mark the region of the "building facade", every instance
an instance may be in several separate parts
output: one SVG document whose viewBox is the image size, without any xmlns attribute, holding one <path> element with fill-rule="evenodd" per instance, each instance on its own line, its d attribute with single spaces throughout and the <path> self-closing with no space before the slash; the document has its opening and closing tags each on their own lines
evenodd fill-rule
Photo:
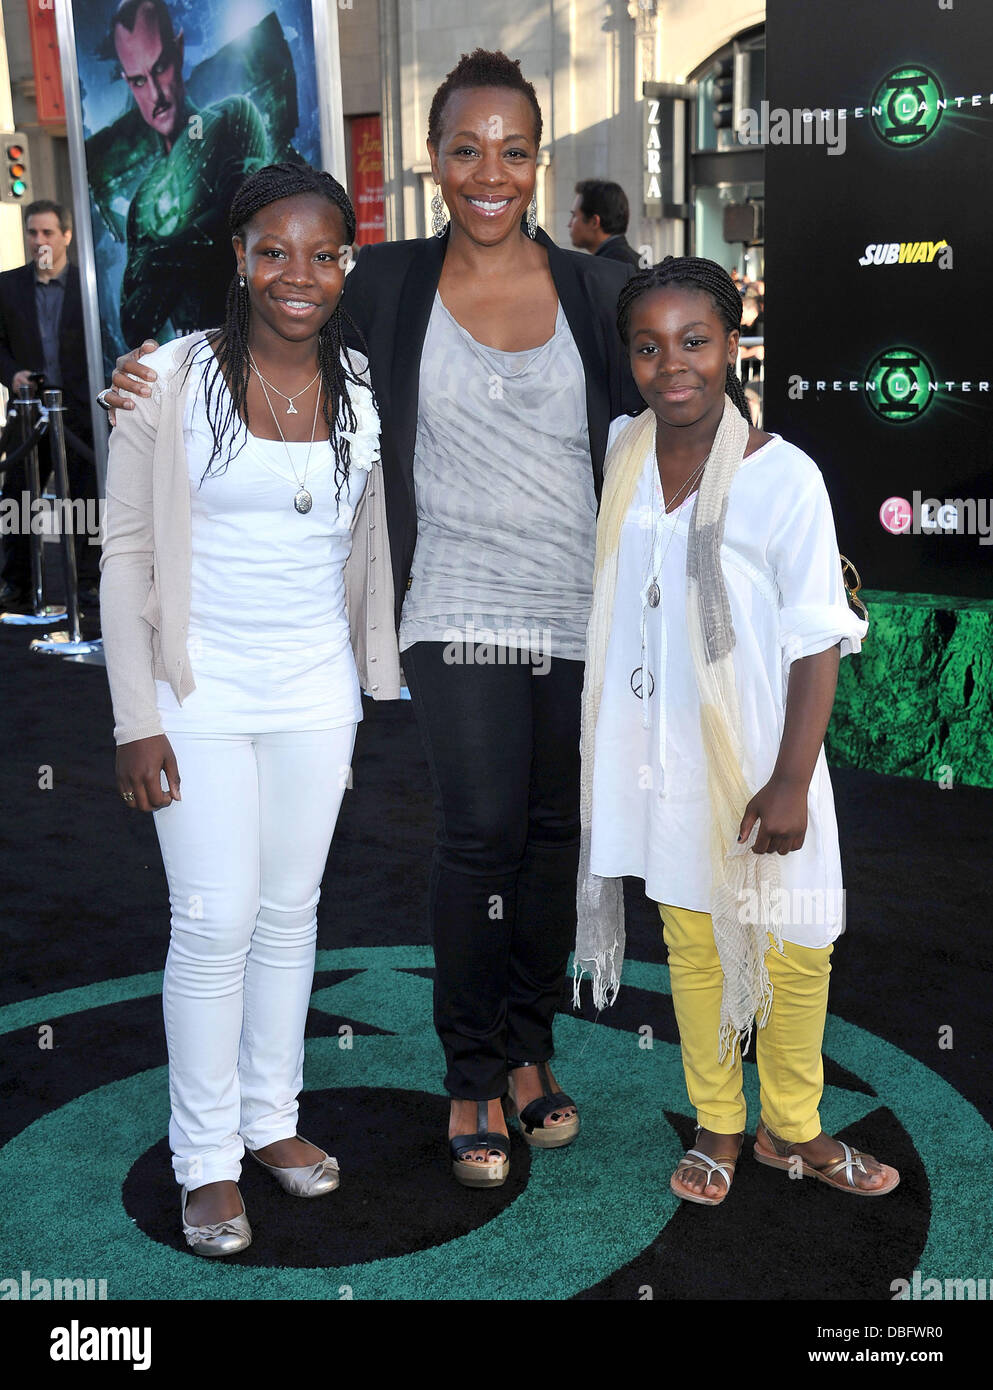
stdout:
<svg viewBox="0 0 993 1390">
<path fill-rule="evenodd" d="M 499 48 L 521 61 L 523 73 L 534 83 L 545 121 L 538 182 L 539 219 L 557 243 L 569 245 L 568 219 L 577 180 L 594 177 L 614 179 L 626 189 L 632 210 L 628 239 L 652 257 L 692 250 L 742 266 L 744 245 L 723 241 L 723 206 L 762 201 L 762 151 L 736 145 L 732 130 L 714 128 L 715 61 L 732 70 L 736 103 L 761 100 L 764 4 L 745 0 L 599 0 L 413 0 L 315 0 L 338 20 L 348 186 L 355 188 L 357 151 L 370 148 L 370 132 L 379 132 L 384 193 L 384 234 L 390 238 L 426 235 L 432 186 L 425 142 L 431 95 L 460 57 L 476 47 Z M 28 15 L 29 0 L 1 0 L 14 126 L 29 136 L 34 194 L 73 203 L 65 128 L 38 122 Z M 646 216 L 644 197 L 648 159 L 643 83 L 693 84 L 697 101 L 676 104 L 672 185 L 662 189 L 665 208 Z M 752 251 L 747 265 L 755 274 L 760 270 L 761 248 Z"/>
<path fill-rule="evenodd" d="M 691 7 L 678 0 L 503 0 L 500 6 L 481 0 L 379 0 L 378 16 L 388 236 L 424 236 L 429 228 L 430 169 L 426 147 L 427 118 L 432 94 L 462 53 L 477 47 L 498 48 L 521 60 L 522 70 L 535 85 L 545 122 L 538 187 L 539 219 L 557 242 L 568 245 L 568 219 L 577 180 L 594 177 L 609 178 L 625 187 L 633 211 L 627 239 L 656 259 L 665 253 L 695 250 L 731 265 L 742 261 L 742 245 L 726 244 L 721 236 L 724 204 L 762 201 L 762 151 L 744 150 L 713 125 L 711 66 L 723 56 L 737 83 L 734 101 L 741 104 L 749 77 L 751 100 L 761 98 L 764 6 L 751 0 L 703 0 Z M 684 215 L 645 215 L 644 195 L 648 158 L 643 83 L 693 84 L 700 98 L 676 106 L 674 185 L 662 190 L 665 203 Z M 351 28 L 371 23 L 356 6 L 339 13 L 343 55 Z"/>
</svg>

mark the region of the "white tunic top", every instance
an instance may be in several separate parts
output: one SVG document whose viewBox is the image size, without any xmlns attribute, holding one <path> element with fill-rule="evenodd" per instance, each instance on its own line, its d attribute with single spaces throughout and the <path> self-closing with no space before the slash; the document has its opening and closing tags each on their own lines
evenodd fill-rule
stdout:
<svg viewBox="0 0 993 1390">
<path fill-rule="evenodd" d="M 697 692 L 687 630 L 686 597 L 687 532 L 694 499 L 675 513 L 663 516 L 653 442 L 621 533 L 615 605 L 595 741 L 591 871 L 606 878 L 629 875 L 644 879 L 648 897 L 668 905 L 706 912 L 711 910 L 710 807 Z M 867 626 L 849 609 L 843 584 L 831 507 L 821 474 L 809 456 L 776 436 L 741 463 L 730 487 L 721 559 L 735 633 L 734 664 L 744 743 L 744 775 L 753 795 L 770 779 L 779 751 L 790 662 L 840 644 L 842 655 L 858 651 Z M 800 945 L 823 948 L 845 928 L 838 836 L 830 778 L 822 747 L 808 793 L 808 827 L 803 848 L 780 858 L 783 938 Z M 642 597 L 661 563 L 661 601 L 656 609 L 644 604 Z M 647 678 L 642 672 L 642 615 L 645 619 Z M 613 441 L 626 419 L 613 422 L 609 442 Z"/>
<path fill-rule="evenodd" d="M 333 456 L 326 441 L 314 442 L 305 483 L 314 500 L 311 511 L 301 515 L 292 504 L 307 464 L 308 443 L 290 443 L 292 466 L 282 442 L 259 439 L 239 427 L 244 444 L 223 472 L 202 478 L 213 448 L 202 379 L 189 389 L 184 430 L 190 482 L 192 533 L 192 580 L 188 648 L 196 688 L 180 706 L 167 682 L 156 681 L 157 699 L 164 731 L 251 733 L 328 729 L 357 722 L 362 719 L 361 696 L 347 622 L 343 570 L 351 548 L 350 523 L 368 477 L 364 469 L 353 466 L 336 505 Z"/>
</svg>

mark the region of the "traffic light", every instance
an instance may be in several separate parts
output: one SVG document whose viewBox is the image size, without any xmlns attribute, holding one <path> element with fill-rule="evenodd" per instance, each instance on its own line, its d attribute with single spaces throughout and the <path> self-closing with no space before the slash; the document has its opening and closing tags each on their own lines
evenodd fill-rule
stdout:
<svg viewBox="0 0 993 1390">
<path fill-rule="evenodd" d="M 711 89 L 713 108 L 713 122 L 716 130 L 728 130 L 733 128 L 734 120 L 734 62 L 733 55 L 729 54 L 714 61 L 708 75 L 711 80 Z"/>
<path fill-rule="evenodd" d="M 0 184 L 0 200 L 7 204 L 24 205 L 31 201 L 30 177 L 28 170 L 28 149 L 26 136 L 19 132 L 2 135 L 4 159 L 3 175 Z"/>
</svg>

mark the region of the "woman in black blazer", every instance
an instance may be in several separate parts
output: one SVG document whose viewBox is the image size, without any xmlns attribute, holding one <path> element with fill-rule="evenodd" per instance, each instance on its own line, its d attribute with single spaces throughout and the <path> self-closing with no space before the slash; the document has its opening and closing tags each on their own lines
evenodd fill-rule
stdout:
<svg viewBox="0 0 993 1390">
<path fill-rule="evenodd" d="M 551 1075 L 552 1025 L 574 932 L 579 836 L 579 728 L 583 661 L 552 658 L 543 669 L 531 650 L 515 671 L 502 664 L 508 651 L 437 640 L 441 631 L 402 650 L 402 659 L 435 786 L 439 828 L 430 882 L 430 911 L 436 962 L 435 1021 L 449 1064 L 445 1083 L 453 1100 L 449 1134 L 454 1177 L 466 1185 L 493 1186 L 506 1179 L 509 1151 L 500 1098 L 509 1090 L 507 1113 L 517 1114 L 525 1140 L 545 1148 L 565 1145 L 578 1133 L 578 1113 Z M 439 398 L 451 393 L 450 358 L 463 332 L 467 362 L 488 352 L 514 363 L 544 349 L 560 305 L 578 355 L 570 356 L 579 377 L 579 408 L 591 518 L 600 497 L 609 421 L 641 406 L 616 329 L 616 302 L 631 267 L 561 249 L 534 223 L 534 188 L 541 118 L 533 88 L 505 55 L 475 51 L 451 72 L 432 103 L 428 143 L 435 175 L 451 218 L 446 228 L 439 193 L 433 203 L 438 236 L 363 248 L 346 283 L 342 306 L 361 334 L 381 415 L 384 476 L 398 627 L 405 599 L 437 560 L 435 537 L 442 536 L 448 564 L 471 575 L 475 551 L 470 526 L 460 535 L 446 511 L 415 566 L 419 512 L 423 523 L 438 502 L 438 478 L 414 477 L 418 430 L 433 439 Z M 468 395 L 448 407 L 470 444 L 494 422 L 476 417 Z M 494 511 L 490 525 L 513 570 L 515 541 L 506 535 L 507 515 Z M 430 328 L 446 329 L 448 354 L 443 363 L 424 351 Z M 439 626 L 450 609 L 473 613 L 472 582 L 435 616 Z M 493 439 L 493 469 L 508 455 L 509 440 Z M 527 499 L 522 494 L 519 532 L 528 535 Z M 486 524 L 485 501 L 473 519 Z M 584 627 L 590 596 L 582 594 Z"/>
<path fill-rule="evenodd" d="M 449 241 L 450 224 L 442 236 L 369 245 L 361 250 L 346 281 L 341 305 L 361 332 L 349 344 L 367 351 L 382 422 L 382 452 L 398 626 L 415 547 L 417 528 L 413 467 L 417 419 L 421 350 Z M 549 270 L 585 368 L 590 455 L 596 498 L 599 503 L 609 423 L 620 414 L 638 412 L 640 402 L 616 329 L 616 301 L 621 288 L 634 271 L 629 266 L 562 249 L 538 226 L 533 240 L 547 251 Z"/>
</svg>

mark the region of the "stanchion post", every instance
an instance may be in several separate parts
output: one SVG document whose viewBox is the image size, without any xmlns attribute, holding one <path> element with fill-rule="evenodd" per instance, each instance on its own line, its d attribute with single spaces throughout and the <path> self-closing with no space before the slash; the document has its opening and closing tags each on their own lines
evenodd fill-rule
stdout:
<svg viewBox="0 0 993 1390">
<path fill-rule="evenodd" d="M 33 610 L 36 615 L 42 615 L 44 605 L 43 582 L 42 536 L 32 523 L 41 495 L 41 484 L 37 442 L 29 450 L 25 463 L 25 473 L 30 499 L 29 515 L 21 519 L 22 525 L 28 525 L 29 537 Z M 15 403 L 18 411 L 22 444 L 31 439 L 37 402 L 31 395 L 31 385 L 19 386 Z"/>
<path fill-rule="evenodd" d="M 79 643 L 81 639 L 78 598 L 78 587 L 73 524 L 67 520 L 75 515 L 70 495 L 64 431 L 62 392 L 58 388 L 44 391 L 43 402 L 48 413 L 48 429 L 54 463 L 57 509 L 60 513 L 59 528 L 70 641 Z"/>
</svg>

